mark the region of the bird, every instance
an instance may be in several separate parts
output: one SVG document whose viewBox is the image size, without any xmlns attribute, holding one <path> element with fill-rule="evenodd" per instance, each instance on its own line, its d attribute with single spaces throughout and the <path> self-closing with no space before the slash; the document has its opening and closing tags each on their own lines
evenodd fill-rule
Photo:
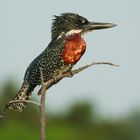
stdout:
<svg viewBox="0 0 140 140">
<path fill-rule="evenodd" d="M 87 46 L 85 40 L 83 39 L 83 35 L 91 31 L 115 27 L 117 25 L 113 23 L 93 22 L 89 21 L 89 20 L 82 16 L 76 13 L 63 13 L 58 16 L 55 15 L 52 23 L 51 32 L 51 40 L 49 44 L 42 53 L 35 58 L 29 65 L 25 73 L 23 83 L 20 89 L 14 98 L 7 103 L 5 108 L 11 109 L 20 112 L 22 112 L 24 108 L 25 108 L 27 103 L 24 101 L 29 100 L 29 99 L 35 87 L 41 84 L 41 76 L 40 69 L 42 69 L 43 78 L 44 82 L 46 82 L 55 77 L 64 73 L 69 72 L 71 71 L 74 65 L 78 62 L 85 52 Z M 10 101 L 17 101 L 15 100 L 19 100 L 24 102 L 17 102 L 11 103 Z"/>
</svg>

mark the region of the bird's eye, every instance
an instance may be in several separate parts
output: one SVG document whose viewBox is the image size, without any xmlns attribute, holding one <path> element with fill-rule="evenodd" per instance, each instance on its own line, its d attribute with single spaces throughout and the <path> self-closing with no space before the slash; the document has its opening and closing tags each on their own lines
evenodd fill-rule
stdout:
<svg viewBox="0 0 140 140">
<path fill-rule="evenodd" d="M 84 25 L 86 21 L 84 20 L 82 20 L 82 22 Z"/>
<path fill-rule="evenodd" d="M 84 25 L 88 23 L 88 21 L 86 20 L 78 20 L 77 23 L 79 25 Z"/>
</svg>

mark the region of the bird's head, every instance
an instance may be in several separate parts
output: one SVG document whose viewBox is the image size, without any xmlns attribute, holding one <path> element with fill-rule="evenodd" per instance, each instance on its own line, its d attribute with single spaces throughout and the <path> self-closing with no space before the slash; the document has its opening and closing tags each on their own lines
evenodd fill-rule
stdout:
<svg viewBox="0 0 140 140">
<path fill-rule="evenodd" d="M 88 21 L 87 19 L 77 14 L 73 13 L 64 13 L 59 16 L 55 16 L 55 18 L 52 25 L 52 39 L 56 39 L 62 37 L 63 35 L 68 36 L 70 36 L 76 33 L 80 34 L 81 35 L 82 35 L 87 32 L 94 30 L 104 29 L 106 28 L 110 28 L 116 26 L 116 24 L 110 23 L 93 22 Z"/>
</svg>

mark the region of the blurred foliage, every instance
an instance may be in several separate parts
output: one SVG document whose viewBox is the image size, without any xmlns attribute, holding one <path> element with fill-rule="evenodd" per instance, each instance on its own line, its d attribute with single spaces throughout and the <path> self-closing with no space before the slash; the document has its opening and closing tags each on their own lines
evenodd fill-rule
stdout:
<svg viewBox="0 0 140 140">
<path fill-rule="evenodd" d="M 48 140 L 83 140 L 87 139 L 90 140 L 94 139 L 99 140 L 140 140 L 140 111 L 136 111 L 127 115 L 126 116 L 125 118 L 121 118 L 115 121 L 102 119 L 101 115 L 100 117 L 99 115 L 100 120 L 97 118 L 96 111 L 94 111 L 90 103 L 86 102 L 84 103 L 79 103 L 73 104 L 66 115 L 53 115 L 48 112 L 47 113 L 47 128 L 46 132 Z M 41 137 L 40 136 L 39 117 L 38 108 L 32 105 L 28 105 L 28 107 L 21 113 L 10 111 L 7 112 L 4 118 L 0 118 L 0 140 L 11 140 L 9 139 L 18 140 L 37 140 Z M 1 91 L 0 96 L 0 107 L 1 111 L 2 109 L 9 99 L 13 98 L 17 91 L 17 87 L 16 85 L 13 81 L 9 81 L 5 83 L 0 87 Z"/>
<path fill-rule="evenodd" d="M 66 120 L 72 123 L 79 125 L 87 125 L 91 123 L 92 122 L 91 118 L 92 114 L 92 108 L 90 104 L 88 103 L 84 103 L 80 102 L 82 103 L 78 102 L 80 103 L 74 104 L 71 108 L 71 110 L 68 114 L 66 118 Z"/>
</svg>

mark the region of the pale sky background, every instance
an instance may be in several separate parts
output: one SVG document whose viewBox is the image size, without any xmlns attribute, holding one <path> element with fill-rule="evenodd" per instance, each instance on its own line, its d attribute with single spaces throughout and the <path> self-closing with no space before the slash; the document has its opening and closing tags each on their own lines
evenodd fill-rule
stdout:
<svg viewBox="0 0 140 140">
<path fill-rule="evenodd" d="M 107 117 L 116 117 L 122 115 L 136 107 L 140 107 L 140 30 L 140 0 L 115 0 L 117 1 L 109 0 L 72 0 L 70 1 L 64 0 L 0 0 L 0 84 L 12 77 L 21 86 L 25 71 L 30 62 L 39 54 L 43 51 L 50 41 L 51 36 L 50 31 L 53 15 L 58 15 L 64 12 L 76 12 L 85 17 L 91 21 L 112 22 L 118 24 L 118 26 L 114 28 L 106 30 L 96 31 L 90 33 L 84 37 L 87 43 L 87 51 L 78 64 L 77 67 L 83 65 L 96 61 L 110 61 L 121 66 L 117 68 L 105 65 L 92 67 L 76 76 L 71 79 L 65 79 L 48 91 L 47 96 L 47 104 L 48 110 L 62 112 L 72 103 L 78 100 L 88 100 L 96 104 L 100 111 Z"/>
</svg>

